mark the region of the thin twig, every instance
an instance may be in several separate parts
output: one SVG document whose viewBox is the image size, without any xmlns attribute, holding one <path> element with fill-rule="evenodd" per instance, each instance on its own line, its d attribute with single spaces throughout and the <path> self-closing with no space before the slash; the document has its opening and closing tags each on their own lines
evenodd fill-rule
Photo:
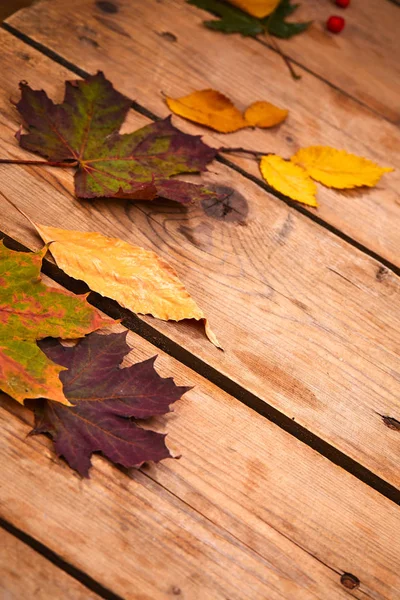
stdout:
<svg viewBox="0 0 400 600">
<path fill-rule="evenodd" d="M 264 27 L 264 34 L 269 37 L 270 43 L 274 49 L 281 57 L 285 63 L 293 79 L 297 80 L 301 79 L 301 76 L 295 72 L 290 60 L 283 52 L 280 47 L 278 43 L 273 37 L 269 30 L 270 21 L 272 17 L 276 11 L 278 6 L 273 13 L 269 16 Z M 262 40 L 257 36 L 258 41 L 263 45 L 269 48 L 269 44 L 263 40 Z"/>
<path fill-rule="evenodd" d="M 284 61 L 293 79 L 297 80 L 301 79 L 301 75 L 298 74 L 294 69 L 290 60 L 283 52 L 277 42 L 270 33 L 266 29 L 266 33 L 270 41 L 270 44 L 259 38 L 257 38 L 259 42 L 267 47 L 271 45 L 274 49 L 281 57 Z"/>
<path fill-rule="evenodd" d="M 56 167 L 67 168 L 76 167 L 79 161 L 73 160 L 68 161 L 70 162 L 64 161 L 51 161 L 35 160 L 13 159 L 0 159 L 0 164 L 16 164 L 20 165 L 43 166 L 51 166 Z"/>
<path fill-rule="evenodd" d="M 218 152 L 229 154 L 229 153 L 234 154 L 242 153 L 251 155 L 253 158 L 257 158 L 261 156 L 266 156 L 274 153 L 269 152 L 261 152 L 240 147 L 219 147 Z"/>
</svg>

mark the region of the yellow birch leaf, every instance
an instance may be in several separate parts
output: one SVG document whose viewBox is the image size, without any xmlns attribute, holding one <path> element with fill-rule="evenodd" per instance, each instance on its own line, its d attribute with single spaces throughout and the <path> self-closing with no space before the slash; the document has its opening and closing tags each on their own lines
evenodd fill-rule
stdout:
<svg viewBox="0 0 400 600">
<path fill-rule="evenodd" d="M 166 101 L 168 106 L 173 113 L 192 121 L 209 127 L 221 133 L 228 133 L 233 132 L 248 126 L 248 124 L 241 113 L 226 96 L 219 92 L 211 89 L 194 92 L 186 96 L 176 99 L 171 98 L 167 96 Z"/>
<path fill-rule="evenodd" d="M 244 116 L 245 119 L 250 126 L 262 128 L 268 128 L 279 124 L 287 118 L 288 114 L 288 110 L 282 109 L 266 101 L 258 101 L 250 105 L 246 110 Z"/>
<path fill-rule="evenodd" d="M 236 6 L 245 12 L 255 17 L 259 18 L 263 18 L 271 14 L 276 8 L 280 2 L 280 0 L 228 0 L 229 3 Z"/>
<path fill-rule="evenodd" d="M 299 150 L 295 155 L 290 158 L 292 162 L 302 166 L 309 174 L 312 178 L 326 186 L 341 189 L 352 188 L 360 186 L 367 186 L 372 187 L 376 185 L 384 173 L 393 171 L 394 169 L 386 167 L 381 167 L 368 159 L 354 155 L 345 151 L 326 146 L 311 146 Z"/>
<path fill-rule="evenodd" d="M 37 224 L 33 224 L 45 243 L 51 244 L 49 248 L 58 266 L 73 278 L 84 281 L 94 291 L 102 295 L 115 300 L 123 307 L 140 314 L 150 314 L 156 318 L 179 321 L 183 319 L 192 319 L 204 321 L 207 337 L 215 346 L 220 347 L 217 338 L 211 329 L 203 312 L 191 297 L 173 268 L 155 253 L 133 245 L 116 238 L 110 238 L 96 232 L 85 232 L 65 230 Z"/>
<path fill-rule="evenodd" d="M 270 155 L 261 157 L 260 168 L 263 177 L 274 189 L 295 200 L 307 205 L 315 207 L 318 205 L 315 197 L 317 189 L 315 184 L 303 168 L 276 155 Z"/>
</svg>

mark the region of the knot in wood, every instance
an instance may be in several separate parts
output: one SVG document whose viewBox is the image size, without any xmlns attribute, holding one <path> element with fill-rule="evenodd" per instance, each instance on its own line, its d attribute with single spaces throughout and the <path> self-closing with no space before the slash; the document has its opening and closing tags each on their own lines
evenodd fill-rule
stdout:
<svg viewBox="0 0 400 600">
<path fill-rule="evenodd" d="M 248 204 L 244 196 L 234 189 L 227 186 L 219 186 L 215 185 L 207 187 L 218 194 L 218 197 L 211 196 L 201 201 L 202 207 L 206 215 L 212 218 L 229 222 L 236 222 L 244 225 L 248 212 Z"/>
</svg>

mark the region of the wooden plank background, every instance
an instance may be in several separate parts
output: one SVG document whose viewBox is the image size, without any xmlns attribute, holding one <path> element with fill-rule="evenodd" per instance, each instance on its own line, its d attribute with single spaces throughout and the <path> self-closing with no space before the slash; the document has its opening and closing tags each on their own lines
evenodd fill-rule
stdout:
<svg viewBox="0 0 400 600">
<path fill-rule="evenodd" d="M 349 10 L 342 11 L 325 0 L 303 0 L 296 14 L 296 20 L 313 20 L 314 22 L 307 35 L 300 35 L 282 43 L 283 51 L 316 74 L 390 120 L 399 126 L 400 120 L 399 98 L 400 94 L 400 68 L 398 59 L 400 55 L 400 38 L 398 34 L 399 14 L 399 6 L 388 0 L 352 0 Z M 340 36 L 326 35 L 325 24 L 329 14 L 339 14 L 347 20 L 345 28 Z"/>
<path fill-rule="evenodd" d="M 252 149 L 274 152 L 288 158 L 302 146 L 324 144 L 347 150 L 374 160 L 383 165 L 396 167 L 398 171 L 384 177 L 375 189 L 342 192 L 318 186 L 319 209 L 306 209 L 375 253 L 400 267 L 400 195 L 400 136 L 398 128 L 350 97 L 347 93 L 334 88 L 301 68 L 302 80 L 294 81 L 287 72 L 280 56 L 255 40 L 238 36 L 228 36 L 205 29 L 200 23 L 210 15 L 179 0 L 146 0 L 120 0 L 112 2 L 113 10 L 91 0 L 72 0 L 66 12 L 63 0 L 44 0 L 34 7 L 19 12 L 7 21 L 11 26 L 87 72 L 103 69 L 120 90 L 160 117 L 170 114 L 161 92 L 174 96 L 184 95 L 194 90 L 213 87 L 228 95 L 242 109 L 257 99 L 266 99 L 290 110 L 289 118 L 281 127 L 270 130 L 244 130 L 228 135 L 217 134 L 178 118 L 174 122 L 186 131 L 205 134 L 205 140 L 212 145 L 234 147 L 241 146 Z M 399 82 L 397 53 L 391 54 L 391 40 L 398 33 L 391 27 L 392 34 L 384 34 L 385 23 L 400 10 L 385 0 L 353 4 L 346 14 L 366 13 L 361 22 L 367 22 L 369 12 L 379 1 L 384 17 L 377 20 L 381 50 L 377 51 L 374 44 L 366 51 L 367 39 L 350 25 L 349 31 L 339 38 L 321 32 L 317 24 L 313 26 L 311 34 L 300 35 L 294 44 L 306 44 L 306 53 L 320 63 L 322 70 L 328 71 L 333 61 L 341 71 L 352 72 L 351 78 L 358 83 L 366 80 L 379 97 L 394 104 L 398 83 L 392 85 L 393 95 L 387 93 L 384 83 Z M 261 177 L 256 161 L 229 155 L 229 159 L 254 176 Z M 363 77 L 352 65 L 355 61 L 366 70 L 370 68 L 385 81 L 378 86 L 374 78 Z M 346 41 L 352 30 L 356 39 L 352 39 L 353 61 L 349 59 Z M 330 10 L 329 2 L 320 0 L 318 10 Z M 326 50 L 330 43 L 338 45 L 338 51 L 331 54 Z M 339 73 L 333 69 L 332 76 L 340 79 Z M 341 68 L 337 56 L 343 52 Z M 378 53 L 385 57 L 384 67 Z"/>
<path fill-rule="evenodd" d="M 29 224 L 6 200 L 11 200 L 35 220 L 65 228 L 99 231 L 154 250 L 171 262 L 208 315 L 226 350 L 224 354 L 208 343 L 201 328 L 189 323 L 166 323 L 145 317 L 148 323 L 227 376 L 352 457 L 387 481 L 398 484 L 398 433 L 385 426 L 381 414 L 400 419 L 398 400 L 398 278 L 379 264 L 285 205 L 234 171 L 216 163 L 207 178 L 211 181 L 230 185 L 248 199 L 250 213 L 245 225 L 217 221 L 206 216 L 200 207 L 181 208 L 170 203 L 128 203 L 103 200 L 84 204 L 73 197 L 72 175 L 64 170 L 4 165 L 0 166 L 2 230 L 32 248 L 39 248 L 41 243 Z M 7 99 L 16 97 L 19 79 L 27 79 L 34 88 L 43 88 L 60 99 L 64 80 L 72 74 L 4 31 L 0 36 L 2 80 L 0 143 L 4 157 L 27 156 L 18 146 L 13 135 L 19 124 L 18 114 Z M 125 130 L 132 130 L 148 121 L 132 110 Z M 229 292 L 229 304 L 224 300 Z"/>
<path fill-rule="evenodd" d="M 64 571 L 54 565 L 21 541 L 9 533 L 4 529 L 0 528 L 0 595 L 3 600 L 51 600 L 101 600 L 98 595 L 90 591 Z"/>
<path fill-rule="evenodd" d="M 156 367 L 161 376 L 173 376 L 177 384 L 195 386 L 174 407 L 174 413 L 152 420 L 151 428 L 168 432 L 167 443 L 174 455 L 181 454 L 182 458 L 132 471 L 117 468 L 101 457 L 94 457 L 90 480 L 83 480 L 55 455 L 50 440 L 44 436 L 26 437 L 32 424 L 32 412 L 1 395 L 0 424 L 2 430 L 0 486 L 0 507 L 4 518 L 39 541 L 110 590 L 129 600 L 167 599 L 174 595 L 174 590 L 185 599 L 280 600 L 287 597 L 299 600 L 345 600 L 350 592 L 341 584 L 341 576 L 347 572 L 360 579 L 360 586 L 351 591 L 352 596 L 359 599 L 396 600 L 400 577 L 397 567 L 400 556 L 400 539 L 394 535 L 399 512 L 394 504 L 352 476 L 164 353 L 158 352 Z M 133 349 L 126 364 L 153 356 L 157 351 L 151 344 L 133 333 L 128 333 L 128 343 Z"/>
<path fill-rule="evenodd" d="M 234 188 L 233 205 L 240 212 L 230 223 L 206 214 L 200 206 L 185 208 L 167 202 L 137 203 L 110 201 L 80 202 L 74 197 L 71 171 L 0 164 L 1 231 L 34 250 L 42 245 L 29 223 L 13 208 L 12 202 L 40 223 L 85 231 L 95 230 L 152 249 L 171 262 L 209 317 L 226 350 L 223 354 L 208 343 L 201 328 L 191 323 L 163 323 L 145 316 L 139 321 L 164 337 L 162 345 L 237 394 L 238 400 L 132 331 L 127 334 L 132 349 L 127 364 L 159 354 L 155 367 L 162 376 L 173 376 L 177 384 L 194 386 L 168 415 L 151 420 L 151 428 L 168 433 L 167 444 L 178 459 L 127 471 L 95 455 L 90 480 L 83 480 L 55 455 L 52 443 L 46 436 L 26 437 L 32 426 L 32 412 L 0 393 L 0 516 L 99 584 L 98 593 L 134 600 L 199 600 L 347 600 L 398 600 L 400 547 L 397 505 L 308 446 L 242 403 L 246 401 L 269 415 L 271 407 L 306 428 L 392 485 L 398 485 L 399 432 L 384 424 L 383 415 L 399 420 L 399 279 L 388 266 L 399 264 L 399 173 L 386 176 L 375 190 L 345 195 L 319 188 L 319 217 L 339 230 L 336 236 L 315 221 L 313 210 L 302 214 L 230 167 L 215 161 L 203 180 Z M 291 110 L 289 121 L 276 131 L 245 131 L 223 137 L 176 118 L 174 123 L 190 133 L 204 132 L 208 144 L 272 149 L 287 157 L 301 145 L 324 143 L 347 149 L 392 166 L 399 165 L 397 32 L 393 25 L 398 9 L 386 0 L 354 1 L 345 14 L 349 24 L 340 37 L 327 36 L 322 29 L 328 2 L 303 0 L 299 19 L 312 12 L 317 18 L 309 33 L 281 46 L 304 66 L 300 83 L 292 82 L 275 52 L 255 41 L 210 32 L 200 26 L 206 14 L 180 0 L 71 1 L 67 10 L 62 0 L 47 0 L 10 18 L 8 27 L 42 45 L 43 54 L 5 31 L 0 31 L 0 157 L 28 157 L 13 139 L 20 119 L 9 99 L 18 99 L 18 83 L 22 78 L 60 100 L 64 81 L 77 76 L 44 54 L 50 50 L 87 73 L 102 68 L 118 88 L 158 117 L 168 113 L 160 92 L 178 95 L 210 85 L 230 95 L 241 108 L 262 96 Z M 100 597 L 12 535 L 0 529 L 0 592 L 7 598 L 96 598 Z M 123 130 L 132 131 L 150 120 L 132 109 Z M 256 163 L 239 157 L 229 157 L 249 174 L 259 176 Z M 357 242 L 384 260 L 380 262 L 355 248 Z"/>
</svg>

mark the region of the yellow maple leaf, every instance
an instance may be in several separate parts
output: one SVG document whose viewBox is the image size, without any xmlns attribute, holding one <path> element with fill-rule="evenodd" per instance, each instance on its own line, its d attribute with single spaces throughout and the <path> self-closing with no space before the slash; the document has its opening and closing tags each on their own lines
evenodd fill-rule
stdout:
<svg viewBox="0 0 400 600">
<path fill-rule="evenodd" d="M 245 12 L 249 14 L 258 18 L 263 18 L 271 14 L 276 8 L 281 0 L 228 0 L 229 3 L 236 6 Z"/>
<path fill-rule="evenodd" d="M 200 124 L 205 125 L 221 133 L 228 133 L 233 132 L 248 126 L 248 124 L 239 110 L 234 105 L 231 100 L 219 92 L 211 89 L 194 92 L 186 96 L 175 99 L 167 96 L 166 101 L 168 106 L 173 113 Z"/>
<path fill-rule="evenodd" d="M 266 101 L 257 101 L 250 105 L 246 110 L 244 116 L 245 119 L 250 126 L 264 128 L 272 127 L 281 123 L 288 117 L 288 110 L 282 109 Z"/>
<path fill-rule="evenodd" d="M 58 266 L 73 278 L 85 281 L 92 290 L 117 301 L 121 306 L 140 314 L 150 314 L 157 318 L 168 320 L 196 319 L 204 321 L 207 337 L 215 346 L 220 347 L 217 338 L 211 329 L 203 312 L 189 294 L 173 268 L 155 253 L 133 245 L 119 239 L 106 237 L 99 233 L 65 230 L 42 225 L 34 224 L 42 239 L 50 245 L 50 250 Z"/>
<path fill-rule="evenodd" d="M 262 175 L 269 185 L 283 194 L 295 200 L 307 205 L 315 207 L 318 205 L 315 197 L 317 189 L 315 184 L 303 168 L 276 155 L 269 155 L 261 157 L 260 168 Z"/>
<path fill-rule="evenodd" d="M 292 162 L 303 167 L 309 174 L 312 178 L 326 186 L 341 189 L 352 188 L 360 186 L 367 186 L 372 187 L 376 185 L 384 173 L 393 171 L 394 169 L 386 167 L 381 167 L 368 159 L 340 150 L 327 146 L 311 146 L 299 150 L 295 155 L 290 158 Z"/>
</svg>

